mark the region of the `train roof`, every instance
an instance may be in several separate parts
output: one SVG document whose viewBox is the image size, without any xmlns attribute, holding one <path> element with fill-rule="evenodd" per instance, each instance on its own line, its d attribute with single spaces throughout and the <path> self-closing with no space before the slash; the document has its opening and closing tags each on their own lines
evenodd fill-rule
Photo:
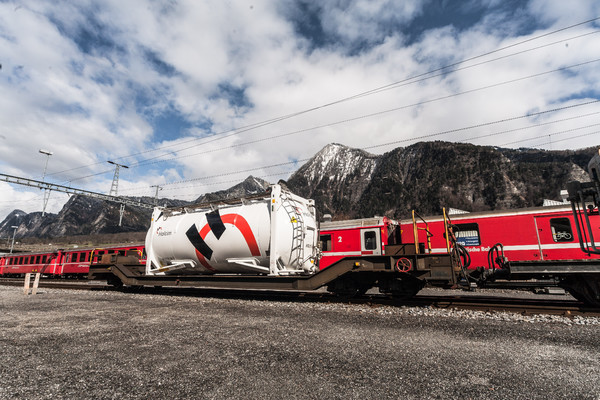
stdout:
<svg viewBox="0 0 600 400">
<path fill-rule="evenodd" d="M 85 247 L 79 248 L 71 248 L 67 249 L 63 248 L 58 248 L 51 250 L 31 252 L 23 252 L 3 253 L 5 254 L 0 253 L 0 257 L 15 257 L 37 255 L 42 255 L 55 254 L 59 252 L 80 252 L 96 250 L 115 249 L 120 249 L 127 248 L 144 246 L 144 243 L 139 243 L 135 244 L 129 244 L 106 246 Z"/>
<path fill-rule="evenodd" d="M 397 224 L 397 221 L 384 216 L 382 217 L 376 216 L 371 218 L 353 219 L 352 220 L 332 221 L 320 222 L 320 230 L 343 229 L 360 227 L 379 226 L 390 223 Z"/>
<path fill-rule="evenodd" d="M 544 206 L 513 209 L 490 210 L 485 211 L 469 212 L 460 213 L 448 215 L 449 219 L 455 221 L 465 219 L 478 218 L 476 219 L 507 216 L 528 215 L 539 215 L 552 213 L 571 212 L 572 210 L 570 202 L 558 205 Z M 423 217 L 426 221 L 430 222 L 444 219 L 442 215 L 437 215 L 435 216 L 431 216 Z M 400 223 L 412 223 L 412 219 L 403 219 Z"/>
</svg>

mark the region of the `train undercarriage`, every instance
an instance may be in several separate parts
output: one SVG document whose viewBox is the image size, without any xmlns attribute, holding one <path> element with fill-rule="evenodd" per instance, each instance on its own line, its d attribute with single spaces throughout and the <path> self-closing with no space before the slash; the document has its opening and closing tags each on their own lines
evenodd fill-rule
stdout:
<svg viewBox="0 0 600 400">
<path fill-rule="evenodd" d="M 578 300 L 594 307 L 600 307 L 600 262 L 589 261 L 508 262 L 501 267 L 482 271 L 463 269 L 457 257 L 452 254 L 415 254 L 413 245 L 395 245 L 386 247 L 386 255 L 373 256 L 347 257 L 313 275 L 295 275 L 283 276 L 228 274 L 196 275 L 146 275 L 144 267 L 136 256 L 106 255 L 100 264 L 91 265 L 88 278 L 92 280 L 105 280 L 116 287 L 139 287 L 148 286 L 264 290 L 312 291 L 324 287 L 330 292 L 343 297 L 359 296 L 374 288 L 399 300 L 411 298 L 426 286 L 472 290 L 476 287 L 481 289 L 503 286 L 530 288 L 536 285 L 561 287 Z"/>
<path fill-rule="evenodd" d="M 102 264 L 91 265 L 88 277 L 93 280 L 104 280 L 116 286 L 166 286 L 241 289 L 257 289 L 310 291 L 325 287 L 331 292 L 343 296 L 354 296 L 363 294 L 371 288 L 378 288 L 380 292 L 399 298 L 407 298 L 413 296 L 426 285 L 449 287 L 457 285 L 459 277 L 455 259 L 450 255 L 415 254 L 411 245 L 390 246 L 385 255 L 373 256 L 347 257 L 313 275 L 296 275 L 282 276 L 230 274 L 188 275 L 146 275 L 143 267 L 135 256 L 127 256 L 111 255 L 104 258 Z"/>
</svg>

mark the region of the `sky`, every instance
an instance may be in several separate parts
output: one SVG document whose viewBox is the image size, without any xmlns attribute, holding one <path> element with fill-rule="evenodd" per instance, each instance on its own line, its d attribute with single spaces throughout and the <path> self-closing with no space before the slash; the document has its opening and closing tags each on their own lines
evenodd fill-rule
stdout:
<svg viewBox="0 0 600 400">
<path fill-rule="evenodd" d="M 153 196 L 160 185 L 159 197 L 193 200 L 203 194 L 233 186 L 252 174 L 273 183 L 286 178 L 327 144 L 337 143 L 379 154 L 421 141 L 438 140 L 513 148 L 574 149 L 600 145 L 600 4 L 594 0 L 463 0 L 336 0 L 326 1 L 272 0 L 151 0 L 0 1 L 0 173 L 109 194 L 117 163 L 128 166 L 119 170 L 118 195 Z M 43 210 L 42 190 L 0 181 L 0 221 L 15 208 L 28 212 Z M 57 213 L 68 199 L 67 194 L 51 191 L 46 211 Z"/>
</svg>

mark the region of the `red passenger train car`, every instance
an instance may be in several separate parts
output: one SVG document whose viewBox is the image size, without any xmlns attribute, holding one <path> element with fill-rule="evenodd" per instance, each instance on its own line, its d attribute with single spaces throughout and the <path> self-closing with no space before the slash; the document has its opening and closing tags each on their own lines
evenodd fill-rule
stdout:
<svg viewBox="0 0 600 400">
<path fill-rule="evenodd" d="M 581 251 L 578 234 L 570 205 L 564 205 L 508 210 L 503 210 L 455 214 L 448 217 L 446 222 L 453 225 L 456 241 L 467 249 L 471 258 L 470 268 L 488 267 L 488 252 L 496 243 L 503 244 L 504 254 L 510 261 L 547 261 L 593 259 L 600 259 L 600 255 L 590 255 Z M 396 221 L 385 217 L 379 217 L 345 221 L 327 222 L 321 223 L 321 237 L 322 256 L 319 268 L 325 268 L 343 257 L 370 254 L 382 254 L 387 244 L 403 244 L 424 243 L 423 252 L 441 254 L 448 252 L 443 215 L 415 220 Z M 590 218 L 592 229 L 600 235 L 600 218 Z M 598 215 L 597 208 L 591 215 Z M 590 238 L 583 238 L 583 242 L 588 242 Z"/>
<path fill-rule="evenodd" d="M 321 223 L 320 228 L 320 243 L 322 255 L 319 264 L 319 268 L 323 269 L 345 257 L 372 255 L 379 255 L 384 254 L 385 246 L 389 244 L 396 244 L 400 239 L 400 234 L 398 221 L 385 217 L 375 217 L 371 218 L 340 221 L 330 221 Z"/>
<path fill-rule="evenodd" d="M 467 249 L 471 258 L 470 268 L 488 267 L 488 250 L 497 243 L 503 244 L 504 255 L 511 261 L 546 261 L 600 259 L 600 255 L 592 255 L 584 253 L 581 248 L 572 210 L 570 205 L 562 205 L 532 208 L 468 213 L 451 215 L 449 219 L 452 225 L 457 242 Z M 430 235 L 431 253 L 443 253 L 447 251 L 443 216 L 424 218 L 425 222 L 417 222 L 419 240 L 424 240 Z M 414 241 L 414 232 L 404 228 L 413 221 L 402 221 L 402 241 Z M 600 234 L 600 218 L 590 218 L 592 229 Z M 583 241 L 588 242 L 590 238 L 583 237 Z M 591 215 L 598 215 L 597 208 Z"/>
<path fill-rule="evenodd" d="M 67 250 L 61 249 L 55 251 L 30 253 L 19 253 L 7 254 L 0 257 L 0 276 L 21 276 L 27 273 L 39 273 L 51 277 L 81 277 L 88 274 L 90 263 L 94 262 L 98 262 L 100 257 L 104 254 L 119 254 L 124 255 L 128 252 L 133 251 L 139 253 L 142 263 L 145 259 L 144 244 L 136 244 L 101 248 L 93 248 L 71 249 Z"/>
</svg>

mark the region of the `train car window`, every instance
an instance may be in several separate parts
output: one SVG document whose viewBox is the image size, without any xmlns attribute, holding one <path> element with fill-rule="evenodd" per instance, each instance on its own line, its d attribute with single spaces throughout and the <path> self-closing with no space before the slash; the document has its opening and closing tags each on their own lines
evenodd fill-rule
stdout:
<svg viewBox="0 0 600 400">
<path fill-rule="evenodd" d="M 376 234 L 374 231 L 368 231 L 364 232 L 364 239 L 365 249 L 368 250 L 375 250 L 377 249 L 377 245 Z"/>
<path fill-rule="evenodd" d="M 19 257 L 17 263 L 20 265 L 24 264 L 23 263 L 23 257 Z"/>
<path fill-rule="evenodd" d="M 118 253 L 118 255 L 123 256 L 127 255 L 126 254 L 126 251 L 124 250 L 119 250 Z"/>
<path fill-rule="evenodd" d="M 142 250 L 142 259 L 146 259 L 147 258 L 146 253 L 145 246 Z"/>
<path fill-rule="evenodd" d="M 574 240 L 570 222 L 568 218 L 550 218 L 550 224 L 552 235 L 554 242 L 568 242 Z"/>
<path fill-rule="evenodd" d="M 45 254 L 43 257 L 42 255 L 42 260 L 41 262 L 42 264 L 46 264 L 47 258 L 47 257 Z"/>
<path fill-rule="evenodd" d="M 85 260 L 85 254 L 86 253 L 82 252 L 80 254 L 79 252 L 79 257 L 78 261 L 80 262 L 84 262 Z"/>
<path fill-rule="evenodd" d="M 467 223 L 465 224 L 454 224 L 457 228 L 454 233 L 458 244 L 465 246 L 477 246 L 481 244 L 481 242 L 478 224 L 476 223 Z"/>
<path fill-rule="evenodd" d="M 41 258 L 41 256 L 39 255 L 35 257 L 35 264 L 40 264 Z"/>
<path fill-rule="evenodd" d="M 324 251 L 331 251 L 332 249 L 332 239 L 331 235 L 320 235 L 320 239 L 321 250 Z"/>
</svg>

